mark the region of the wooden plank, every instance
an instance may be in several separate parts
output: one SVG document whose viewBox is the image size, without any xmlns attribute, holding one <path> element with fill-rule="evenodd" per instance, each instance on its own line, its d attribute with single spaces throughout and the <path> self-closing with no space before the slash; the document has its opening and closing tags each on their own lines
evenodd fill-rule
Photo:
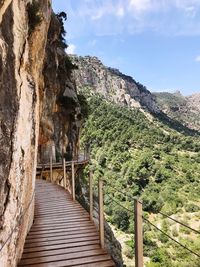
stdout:
<svg viewBox="0 0 200 267">
<path fill-rule="evenodd" d="M 79 227 L 81 228 L 74 228 L 66 230 L 67 229 L 62 229 L 58 231 L 53 230 L 44 232 L 45 231 L 39 231 L 35 233 L 30 234 L 30 232 L 27 236 L 27 240 L 33 238 L 33 239 L 39 237 L 45 236 L 45 237 L 57 235 L 64 235 L 64 234 L 68 236 L 71 235 L 76 235 L 78 232 L 78 234 L 91 232 L 93 231 L 97 232 L 96 231 L 95 227 L 89 227 L 85 228 Z"/>
<path fill-rule="evenodd" d="M 66 239 L 66 237 L 62 235 L 58 235 L 50 236 L 45 237 L 41 235 L 40 237 L 36 238 L 26 239 L 26 243 L 24 244 L 33 244 L 34 246 L 34 243 L 43 242 L 52 241 L 57 240 Z M 74 233 L 70 235 L 69 233 L 67 237 L 67 241 L 68 240 L 79 238 L 81 238 L 85 237 L 87 239 L 88 237 L 92 237 L 93 236 L 98 237 L 98 234 L 95 232 L 88 232 L 86 233 L 80 233 L 74 234 Z"/>
<path fill-rule="evenodd" d="M 41 205 L 36 204 L 36 208 L 35 206 L 37 212 L 50 211 L 52 208 L 52 211 L 55 211 L 57 208 L 57 211 L 62 211 L 64 209 L 70 210 L 74 210 L 78 209 L 80 210 L 84 210 L 84 209 L 80 207 L 80 203 L 79 205 L 75 204 L 74 206 L 72 205 L 67 205 L 66 202 L 68 201 L 65 201 L 65 206 L 63 201 L 63 203 L 52 203 L 52 207 L 51 205 L 47 206 L 43 206 L 40 204 Z"/>
<path fill-rule="evenodd" d="M 86 221 L 84 222 L 82 222 L 80 226 L 80 223 L 78 222 L 72 224 L 67 222 L 60 223 L 59 225 L 54 224 L 50 225 L 49 224 L 43 225 L 33 225 L 31 228 L 30 232 L 36 232 L 40 229 L 41 230 L 46 230 L 63 229 L 65 226 L 65 229 L 69 229 L 75 227 L 86 226 L 90 226 L 93 224 L 91 223 L 90 223 Z"/>
<path fill-rule="evenodd" d="M 75 243 L 76 241 L 76 243 L 88 241 L 94 240 L 98 240 L 98 236 L 97 235 L 95 236 L 88 237 L 72 238 L 67 238 L 66 240 L 66 237 L 60 238 L 59 240 L 51 241 L 43 241 L 35 243 L 25 243 L 25 248 L 44 247 L 43 246 L 51 245 L 64 244 Z"/>
<path fill-rule="evenodd" d="M 65 219 L 65 218 L 70 220 L 71 221 L 72 221 L 77 218 L 88 218 L 89 220 L 89 214 L 86 214 L 79 211 L 78 213 L 78 210 L 76 214 L 75 212 L 71 217 L 69 214 L 70 213 L 65 213 L 63 212 L 62 216 L 58 216 L 55 218 L 54 219 L 55 215 L 54 217 L 52 213 L 52 217 L 50 216 L 52 218 L 51 222 L 52 221 L 56 220 L 60 219 L 58 220 L 62 219 L 61 220 Z M 39 216 L 35 218 L 35 223 L 41 221 L 47 221 L 50 219 L 48 218 L 49 216 Z"/>
<path fill-rule="evenodd" d="M 77 259 L 65 260 L 50 262 L 48 264 L 48 267 L 63 267 L 76 266 L 77 264 L 81 265 L 79 264 L 97 263 L 103 261 L 109 260 L 111 259 L 110 256 L 106 255 L 94 255 L 96 256 L 91 256 L 79 258 Z M 47 267 L 47 265 L 44 263 L 40 263 L 42 264 L 35 264 L 31 266 L 38 267 Z M 23 264 L 19 266 L 27 266 L 27 264 Z"/>
<path fill-rule="evenodd" d="M 78 213 L 85 214 L 89 214 L 86 212 L 87 211 L 80 208 L 81 207 L 74 209 L 75 208 L 71 209 L 70 209 L 66 207 L 61 209 L 60 210 L 59 205 L 57 209 L 50 209 L 49 207 L 49 210 L 39 210 L 41 211 L 36 210 L 35 212 L 35 216 L 39 216 L 38 215 L 42 216 L 46 214 L 63 214 L 63 212 L 69 213 L 76 212 L 76 214 Z"/>
<path fill-rule="evenodd" d="M 88 251 L 72 252 L 69 254 L 54 255 L 46 257 L 40 257 L 32 259 L 22 259 L 20 265 L 25 265 L 43 263 L 55 262 L 57 261 L 66 260 L 79 259 L 85 257 L 97 255 L 105 255 L 106 253 L 106 252 L 100 249 L 96 249 Z"/>
<path fill-rule="evenodd" d="M 45 218 L 36 219 L 34 223 L 35 224 L 39 225 L 40 224 L 44 224 L 46 223 L 51 224 L 55 224 L 59 223 L 66 222 L 66 219 L 68 223 L 78 222 L 87 221 L 89 220 L 88 217 L 83 218 L 83 217 L 72 218 L 68 219 L 70 218 L 66 216 L 65 218 L 64 216 L 61 218 L 56 218 L 48 219 L 50 218 L 45 219 Z"/>
<path fill-rule="evenodd" d="M 98 244 L 99 246 L 99 240 L 88 240 L 90 241 L 86 240 L 88 241 L 84 241 L 80 243 L 75 242 L 73 243 L 66 243 L 50 245 L 45 245 L 41 247 L 28 248 L 24 248 L 23 254 L 24 253 L 29 253 L 34 252 L 47 251 L 52 250 L 65 248 L 69 248 L 78 247 L 86 245 Z"/>
<path fill-rule="evenodd" d="M 94 245 L 89 245 L 81 246 L 70 248 L 63 248 L 51 250 L 36 252 L 28 253 L 24 253 L 22 259 L 35 258 L 39 257 L 43 257 L 55 255 L 64 254 L 69 254 L 73 252 L 89 251 L 94 249 L 98 249 L 100 248 L 99 244 L 92 244 Z"/>
<path fill-rule="evenodd" d="M 45 212 L 44 210 L 42 213 L 42 211 L 35 213 L 35 217 L 40 216 L 40 217 L 43 216 L 41 217 L 48 215 L 55 215 L 55 214 L 60 216 L 60 215 L 64 213 L 65 214 L 77 214 L 78 211 L 81 214 L 88 214 L 85 210 L 79 209 L 68 210 L 66 207 L 66 209 L 58 210 L 60 211 L 56 210 L 50 210 Z"/>
<path fill-rule="evenodd" d="M 95 263 L 93 262 L 94 263 L 89 263 L 78 265 L 80 264 L 74 266 L 79 267 L 85 267 L 83 266 L 88 267 L 111 267 L 116 266 L 112 260 L 105 260 L 107 261 L 103 261 Z"/>
<path fill-rule="evenodd" d="M 76 200 L 73 202 L 69 192 L 68 192 L 56 185 L 44 181 L 36 182 L 36 198 L 34 223 L 26 239 L 24 250 L 21 262 L 19 266 L 46 267 L 51 266 L 55 267 L 68 266 L 93 266 L 104 267 L 115 266 L 114 263 L 106 251 L 101 249 L 99 243 L 99 235 L 94 223 L 90 221 L 90 216 L 80 205 Z"/>
<path fill-rule="evenodd" d="M 63 228 L 59 228 L 54 230 L 50 230 L 50 232 L 47 228 L 47 230 L 39 230 L 39 228 L 37 232 L 31 232 L 27 235 L 27 239 L 32 238 L 34 238 L 38 236 L 38 237 L 42 235 L 45 236 L 51 236 L 55 234 L 62 234 L 62 233 L 66 235 L 71 232 L 72 233 L 80 232 L 81 233 L 92 231 L 96 231 L 96 228 L 94 227 L 89 227 L 85 226 L 87 227 L 74 228 L 68 229 Z"/>
<path fill-rule="evenodd" d="M 89 218 L 89 215 L 81 212 L 78 214 L 75 213 L 71 214 L 71 217 L 69 212 L 63 212 L 63 218 L 68 218 L 72 219 L 77 218 Z M 42 216 L 44 220 L 45 219 L 49 219 L 48 218 L 52 219 L 57 218 L 59 217 L 59 213 L 54 213 L 56 214 L 46 214 Z M 39 220 L 42 217 L 39 215 L 37 216 L 35 216 L 35 221 Z"/>
</svg>

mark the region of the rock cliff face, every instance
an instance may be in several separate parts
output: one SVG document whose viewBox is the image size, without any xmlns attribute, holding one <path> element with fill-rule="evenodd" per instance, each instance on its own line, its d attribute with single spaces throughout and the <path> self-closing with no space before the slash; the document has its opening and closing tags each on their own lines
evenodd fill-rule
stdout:
<svg viewBox="0 0 200 267">
<path fill-rule="evenodd" d="M 41 91 L 41 95 L 40 100 L 41 100 L 40 111 L 41 116 L 39 142 L 38 161 L 43 163 L 45 162 L 49 162 L 49 156 L 51 149 L 53 154 L 53 161 L 59 161 L 63 155 L 68 159 L 71 159 L 77 156 L 78 150 L 79 133 L 81 124 L 81 111 L 77 96 L 75 82 L 72 78 L 71 72 L 74 66 L 70 63 L 69 59 L 64 50 L 62 40 L 60 40 L 60 36 L 61 26 L 58 18 L 52 14 L 48 35 L 45 60 L 43 72 L 44 78 L 44 87 Z"/>
<path fill-rule="evenodd" d="M 159 109 L 152 94 L 142 85 L 137 82 L 131 77 L 122 74 L 119 70 L 106 67 L 102 63 L 98 58 L 89 56 L 83 57 L 72 56 L 73 62 L 78 66 L 78 70 L 74 71 L 74 75 L 77 83 L 77 88 L 80 90 L 85 87 L 93 88 L 92 90 L 103 95 L 108 99 L 117 103 L 123 105 L 130 107 L 140 108 L 142 110 L 147 110 L 153 113 L 160 113 Z"/>
<path fill-rule="evenodd" d="M 64 51 L 65 45 L 62 38 L 62 18 L 52 13 L 51 1 L 47 0 L 17 0 L 0 0 L 0 144 L 1 148 L 0 153 L 0 267 L 15 267 L 21 256 L 26 235 L 33 221 L 35 180 L 37 161 L 44 163 L 49 161 L 49 156 L 52 151 L 53 161 L 59 161 L 64 155 L 68 160 L 77 156 L 79 147 L 79 135 L 82 116 L 74 79 L 72 75 L 73 65 Z M 111 249 L 112 254 L 116 254 L 115 258 L 121 260 L 120 247 L 109 228 L 108 233 L 112 242 L 116 247 L 117 252 Z M 117 76 L 115 83 L 122 82 L 121 78 L 113 73 L 114 77 Z M 125 92 L 124 100 L 116 100 L 125 103 L 125 99 L 129 99 Z M 122 91 L 126 88 L 122 86 Z"/>
<path fill-rule="evenodd" d="M 154 95 L 159 106 L 161 110 L 173 119 L 177 120 L 188 127 L 192 129 L 200 131 L 200 94 L 195 94 L 190 96 L 184 97 L 180 92 L 170 93 L 160 92 L 162 93 L 154 93 Z"/>
<path fill-rule="evenodd" d="M 22 253 L 25 237 L 32 223 L 34 207 L 34 194 L 37 157 L 41 160 L 46 160 L 49 149 L 53 147 L 54 159 L 64 153 L 70 157 L 77 150 L 80 122 L 79 107 L 74 83 L 70 75 L 72 66 L 64 53 L 64 49 L 60 45 L 59 34 L 61 30 L 59 19 L 52 12 L 50 0 L 30 1 L 0 0 L 0 144 L 1 148 L 0 153 L 0 263 L 1 267 L 15 266 Z M 37 148 L 39 143 L 39 153 Z"/>
<path fill-rule="evenodd" d="M 43 66 L 46 41 L 46 35 L 49 25 L 51 12 L 51 8 L 47 0 L 40 1 L 40 5 L 38 11 L 38 16 L 43 17 L 39 24 L 30 26 L 28 7 L 28 1 L 16 1 L 6 0 L 0 2 L 0 144 L 1 148 L 0 153 L 0 240 L 1 247 L 0 256 L 0 262 L 2 267 L 15 266 L 17 261 L 21 254 L 26 233 L 32 222 L 34 192 L 35 172 L 37 152 L 37 143 L 39 128 L 39 89 L 43 79 L 41 75 Z"/>
</svg>

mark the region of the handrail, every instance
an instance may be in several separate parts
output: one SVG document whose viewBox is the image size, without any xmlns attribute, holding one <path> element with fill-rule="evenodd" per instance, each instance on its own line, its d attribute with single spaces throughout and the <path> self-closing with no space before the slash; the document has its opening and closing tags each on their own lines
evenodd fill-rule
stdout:
<svg viewBox="0 0 200 267">
<path fill-rule="evenodd" d="M 158 213 L 167 218 L 185 227 L 197 233 L 198 234 L 200 234 L 200 231 L 196 230 L 197 229 L 192 228 L 184 223 L 181 222 L 169 216 L 168 215 L 161 212 L 158 212 Z"/>
<path fill-rule="evenodd" d="M 107 179 L 99 179 L 98 183 L 99 205 L 99 221 L 100 243 L 103 249 L 104 245 L 104 225 L 103 220 L 104 222 L 103 197 L 103 184 L 115 191 L 130 199 L 134 201 L 134 208 L 135 209 L 131 210 L 127 208 L 120 203 L 113 197 L 109 195 L 114 193 L 111 192 L 106 195 L 110 200 L 116 203 L 116 204 L 124 209 L 131 215 L 131 212 L 134 216 L 135 234 L 135 267 L 139 267 L 143 266 L 143 242 L 142 219 L 153 226 L 158 230 L 164 234 L 169 238 L 194 255 L 200 258 L 200 255 L 184 245 L 179 242 L 166 233 L 151 222 L 142 215 L 142 201 L 135 197 L 130 196 L 123 190 L 121 190 L 112 185 Z M 97 187 L 93 182 L 92 175 L 90 171 L 89 179 L 89 183 L 90 213 L 90 219 L 93 220 L 93 189 Z M 75 189 L 74 164 L 76 163 L 89 162 L 89 157 L 88 159 L 80 160 L 79 159 L 64 163 L 72 165 L 72 197 L 75 201 Z M 161 212 L 157 212 L 160 214 L 193 231 L 199 234 L 200 232 L 181 222 Z M 61 163 L 57 163 L 58 165 Z"/>
<path fill-rule="evenodd" d="M 72 163 L 77 164 L 82 164 L 87 163 L 89 162 L 89 158 L 84 159 L 80 160 L 81 159 L 76 160 L 66 161 L 65 164 L 66 166 L 70 166 Z M 41 164 L 43 163 L 37 165 L 37 169 L 39 168 L 41 169 L 44 165 L 44 168 L 50 168 L 50 164 L 49 163 Z M 61 166 L 62 168 L 63 162 L 54 162 L 56 163 L 52 163 L 52 167 L 59 167 Z"/>
<path fill-rule="evenodd" d="M 135 242 L 138 238 L 138 235 L 136 229 L 138 228 L 140 232 L 142 225 L 142 219 L 161 232 L 170 239 L 185 249 L 189 252 L 198 257 L 200 257 L 200 254 L 197 253 L 186 246 L 179 242 L 175 239 L 166 233 L 147 219 L 142 215 L 142 211 L 141 209 L 138 215 L 137 212 L 134 213 L 135 217 L 134 219 L 135 221 Z M 137 249 L 142 249 L 143 244 L 143 240 L 141 240 L 141 235 L 139 244 L 137 241 L 135 248 L 136 250 L 136 263 L 135 265 L 136 267 L 143 266 L 140 261 L 141 260 L 142 262 L 142 254 L 140 254 L 140 258 L 138 258 L 138 256 Z M 198 230 L 194 229 L 187 225 L 161 212 L 157 212 L 160 214 L 189 229 L 197 233 L 198 234 L 200 233 Z M 124 206 L 115 199 L 116 198 L 111 197 L 109 193 L 108 193 L 107 197 L 112 201 L 116 203 L 119 206 L 126 210 L 129 214 L 130 215 L 132 211 Z M 104 180 L 106 185 L 114 190 L 127 197 L 129 197 L 127 194 L 118 189 L 110 184 L 108 181 Z M 142 202 L 139 200 L 132 197 L 130 197 L 133 201 L 134 200 L 142 206 Z M 140 221 L 140 225 L 139 225 L 136 223 L 139 217 Z M 138 205 L 135 205 L 135 210 L 136 210 L 136 206 Z M 136 248 L 138 246 L 140 248 Z"/>
<path fill-rule="evenodd" d="M 159 228 L 147 219 L 143 217 L 144 220 L 159 231 L 170 239 L 175 242 L 182 247 L 194 255 L 200 258 L 200 254 L 198 254 L 190 249 L 186 246 L 181 243 L 175 239 Z"/>
</svg>

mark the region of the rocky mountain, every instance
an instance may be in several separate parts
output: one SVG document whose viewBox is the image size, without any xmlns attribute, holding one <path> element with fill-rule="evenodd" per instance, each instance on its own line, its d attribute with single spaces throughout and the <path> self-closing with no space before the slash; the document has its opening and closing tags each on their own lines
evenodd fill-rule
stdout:
<svg viewBox="0 0 200 267">
<path fill-rule="evenodd" d="M 79 68 L 74 72 L 76 83 L 78 90 L 85 88 L 92 88 L 93 92 L 99 93 L 108 99 L 112 101 L 121 105 L 131 107 L 138 108 L 142 110 L 146 110 L 152 113 L 160 113 L 160 111 L 155 100 L 154 96 L 147 90 L 145 86 L 137 82 L 131 77 L 123 74 L 117 69 L 110 68 L 105 66 L 97 57 L 92 57 L 88 56 L 84 57 L 72 56 L 72 60 L 75 65 Z"/>
<path fill-rule="evenodd" d="M 176 120 L 180 122 L 190 128 L 193 129 L 200 131 L 200 93 L 185 97 L 178 91 L 179 92 L 171 93 L 164 92 L 156 93 L 152 93 L 155 97 L 158 104 L 159 108 L 171 118 Z"/>
<path fill-rule="evenodd" d="M 30 1 L 0 0 L 0 148 L 0 263 L 0 267 L 16 267 L 22 254 L 26 236 L 33 222 L 36 168 L 37 163 L 48 163 L 51 152 L 55 162 L 64 157 L 70 160 L 79 153 L 79 137 L 82 124 L 82 117 L 81 102 L 77 93 L 72 71 L 75 67 L 65 52 L 66 45 L 65 40 L 64 21 L 66 17 L 66 13 L 53 14 L 50 0 Z M 121 259 L 121 247 L 115 239 L 109 226 L 107 226 L 106 236 L 106 242 L 112 245 L 114 251 L 109 250 L 114 258 L 120 265 Z M 81 192 L 81 187 L 77 176 L 76 184 Z"/>
<path fill-rule="evenodd" d="M 62 17 L 57 16 L 52 12 L 51 1 L 47 0 L 37 1 L 30 1 L 0 0 L 0 144 L 1 148 L 0 153 L 0 261 L 1 267 L 16 266 L 21 256 L 26 235 L 33 221 L 35 180 L 37 161 L 37 157 L 44 162 L 48 159 L 44 156 L 49 154 L 49 150 L 54 148 L 54 161 L 56 156 L 67 152 L 71 155 L 78 145 L 80 121 L 80 108 L 74 83 L 71 74 L 72 65 L 64 51 L 65 47 L 62 37 Z"/>
</svg>

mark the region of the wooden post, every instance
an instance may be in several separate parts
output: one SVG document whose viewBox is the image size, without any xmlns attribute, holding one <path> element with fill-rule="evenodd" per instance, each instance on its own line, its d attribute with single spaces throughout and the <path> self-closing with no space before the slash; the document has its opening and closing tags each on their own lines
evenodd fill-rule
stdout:
<svg viewBox="0 0 200 267">
<path fill-rule="evenodd" d="M 65 190 L 67 186 L 66 183 L 66 170 L 65 157 L 63 160 L 63 183 Z"/>
<path fill-rule="evenodd" d="M 135 229 L 135 267 L 143 267 L 143 236 L 142 219 L 142 204 L 140 201 L 136 200 L 134 202 L 134 207 Z"/>
<path fill-rule="evenodd" d="M 50 181 L 52 182 L 53 181 L 53 177 L 52 166 L 52 150 L 51 148 L 50 157 Z"/>
<path fill-rule="evenodd" d="M 100 242 L 101 248 L 104 248 L 104 209 L 103 205 L 104 207 L 103 200 L 103 180 L 99 179 L 99 228 Z"/>
<path fill-rule="evenodd" d="M 93 221 L 93 181 L 92 172 L 90 172 L 89 175 L 89 194 L 90 208 L 90 220 Z"/>
<path fill-rule="evenodd" d="M 74 202 L 75 198 L 75 176 L 74 165 L 74 161 L 72 161 L 72 167 L 71 165 L 72 171 L 72 199 Z"/>
</svg>

